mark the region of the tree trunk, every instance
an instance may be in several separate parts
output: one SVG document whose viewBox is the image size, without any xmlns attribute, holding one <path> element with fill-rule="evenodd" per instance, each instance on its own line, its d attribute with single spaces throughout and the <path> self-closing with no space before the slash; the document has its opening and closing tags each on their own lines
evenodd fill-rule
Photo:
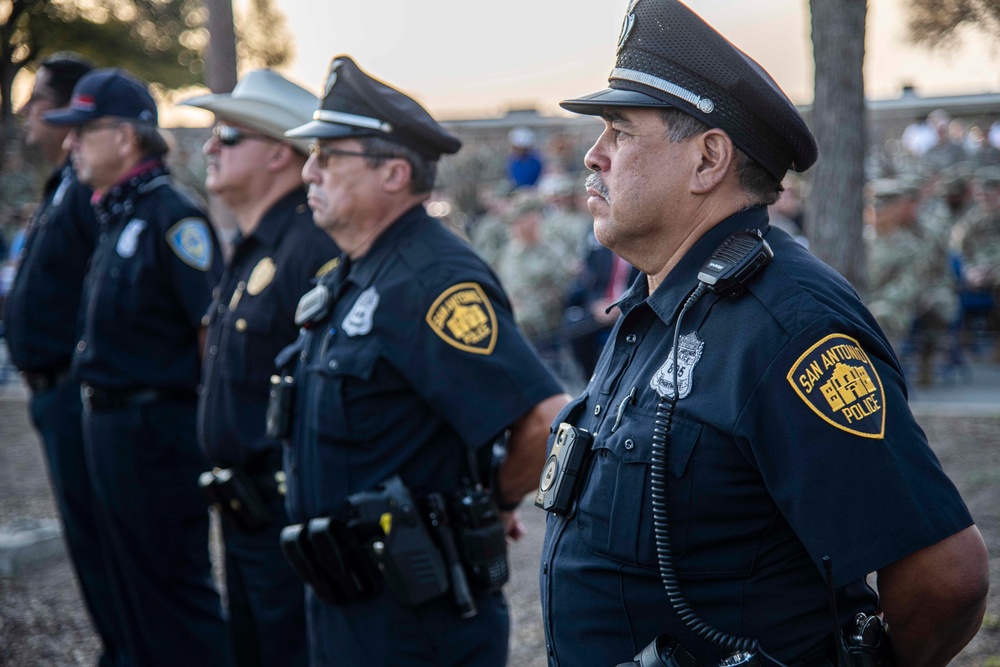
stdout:
<svg viewBox="0 0 1000 667">
<path fill-rule="evenodd" d="M 866 0 L 809 0 L 815 67 L 815 96 L 809 123 L 819 145 L 820 158 L 809 173 L 812 186 L 805 210 L 806 231 L 814 254 L 837 270 L 856 286 L 863 287 L 866 276 L 862 235 L 863 219 L 864 160 L 866 143 L 866 122 L 863 73 L 866 8 Z"/>
<path fill-rule="evenodd" d="M 237 83 L 237 68 L 236 41 L 232 0 L 203 0 L 209 15 L 207 25 L 210 37 L 206 55 L 206 83 L 214 93 L 230 93 Z"/>
</svg>

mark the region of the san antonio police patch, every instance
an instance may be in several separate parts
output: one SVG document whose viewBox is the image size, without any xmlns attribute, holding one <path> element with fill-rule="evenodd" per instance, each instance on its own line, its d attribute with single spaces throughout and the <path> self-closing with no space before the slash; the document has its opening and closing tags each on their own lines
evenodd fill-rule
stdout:
<svg viewBox="0 0 1000 667">
<path fill-rule="evenodd" d="M 884 438 L 885 414 L 884 393 L 881 381 L 872 362 L 856 340 L 841 334 L 833 334 L 824 338 L 809 348 L 796 362 L 786 376 L 788 381 L 801 399 L 821 418 L 838 429 L 866 438 L 879 439 Z"/>
<path fill-rule="evenodd" d="M 493 352 L 498 334 L 497 320 L 493 307 L 481 286 L 474 282 L 458 283 L 445 290 L 433 303 L 429 309 L 425 320 L 436 335 L 455 348 L 475 354 L 489 355 Z"/>
</svg>

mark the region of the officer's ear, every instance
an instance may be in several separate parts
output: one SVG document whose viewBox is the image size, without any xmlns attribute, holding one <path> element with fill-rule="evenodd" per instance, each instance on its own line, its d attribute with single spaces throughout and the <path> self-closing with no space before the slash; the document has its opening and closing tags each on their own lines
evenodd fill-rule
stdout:
<svg viewBox="0 0 1000 667">
<path fill-rule="evenodd" d="M 114 128 L 115 136 L 115 146 L 119 157 L 124 159 L 137 152 L 141 152 L 141 141 L 134 125 L 128 122 L 122 122 Z"/>
<path fill-rule="evenodd" d="M 691 138 L 693 150 L 697 151 L 699 162 L 696 168 L 692 173 L 690 186 L 692 194 L 707 194 L 716 188 L 725 178 L 734 164 L 735 154 L 735 148 L 731 139 L 722 129 L 714 128 Z"/>
<path fill-rule="evenodd" d="M 386 159 L 380 168 L 383 173 L 383 190 L 388 193 L 396 193 L 409 190 L 412 177 L 412 167 L 407 159 L 394 157 Z"/>
<path fill-rule="evenodd" d="M 267 155 L 265 165 L 268 170 L 274 172 L 280 171 L 286 168 L 295 158 L 297 154 L 295 150 L 287 144 L 280 142 L 275 142 Z M 301 165 L 296 168 L 301 170 Z"/>
</svg>

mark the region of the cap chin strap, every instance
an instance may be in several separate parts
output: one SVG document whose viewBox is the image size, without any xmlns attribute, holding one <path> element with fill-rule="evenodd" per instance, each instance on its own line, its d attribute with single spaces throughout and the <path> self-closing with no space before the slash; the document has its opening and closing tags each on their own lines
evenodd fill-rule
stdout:
<svg viewBox="0 0 1000 667">
<path fill-rule="evenodd" d="M 340 124 L 366 129 L 377 130 L 387 134 L 392 132 L 393 128 L 391 124 L 374 118 L 321 109 L 314 112 L 313 119 L 315 120 Z"/>
<path fill-rule="evenodd" d="M 615 68 L 611 73 L 609 80 L 619 79 L 641 84 L 664 92 L 687 102 L 703 113 L 711 113 L 714 109 L 714 102 L 707 98 L 702 97 L 674 83 L 641 71 L 623 68 Z"/>
</svg>

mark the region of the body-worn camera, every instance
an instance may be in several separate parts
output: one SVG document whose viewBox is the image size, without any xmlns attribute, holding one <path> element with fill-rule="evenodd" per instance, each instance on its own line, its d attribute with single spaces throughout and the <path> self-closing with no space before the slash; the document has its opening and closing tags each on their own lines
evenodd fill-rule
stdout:
<svg viewBox="0 0 1000 667">
<path fill-rule="evenodd" d="M 456 515 L 455 528 L 457 542 L 470 584 L 475 590 L 491 592 L 499 590 L 509 579 L 505 528 L 501 520 L 495 503 L 490 493 L 482 488 L 466 489 L 453 503 L 453 511 Z"/>
<path fill-rule="evenodd" d="M 545 510 L 558 514 L 567 514 L 571 508 L 581 471 L 592 441 L 592 435 L 587 431 L 564 422 L 558 426 L 554 444 L 542 472 L 538 491 L 535 500 L 535 505 Z"/>
<path fill-rule="evenodd" d="M 266 414 L 266 435 L 271 439 L 284 440 L 291 437 L 291 427 L 292 421 L 291 417 L 294 401 L 295 381 L 293 377 L 288 375 L 272 375 L 270 381 L 269 399 Z"/>
<path fill-rule="evenodd" d="M 199 484 L 210 505 L 215 506 L 222 516 L 232 522 L 241 532 L 248 533 L 258 532 L 270 525 L 272 515 L 268 501 L 254 479 L 240 468 L 216 469 L 202 473 L 199 477 Z"/>
</svg>

